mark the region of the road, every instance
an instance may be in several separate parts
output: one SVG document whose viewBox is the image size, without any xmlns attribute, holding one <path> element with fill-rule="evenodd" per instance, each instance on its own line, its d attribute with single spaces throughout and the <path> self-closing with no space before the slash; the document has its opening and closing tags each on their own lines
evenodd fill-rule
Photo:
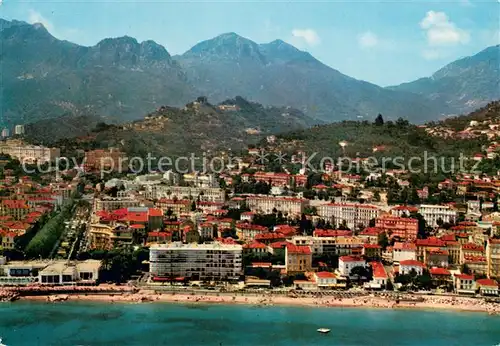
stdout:
<svg viewBox="0 0 500 346">
<path fill-rule="evenodd" d="M 76 258 L 81 242 L 86 230 L 90 215 L 90 206 L 79 204 L 75 206 L 73 217 L 69 220 L 65 221 L 65 228 L 63 232 L 56 248 L 53 252 L 51 257 L 61 259 L 68 259 L 68 260 Z"/>
</svg>

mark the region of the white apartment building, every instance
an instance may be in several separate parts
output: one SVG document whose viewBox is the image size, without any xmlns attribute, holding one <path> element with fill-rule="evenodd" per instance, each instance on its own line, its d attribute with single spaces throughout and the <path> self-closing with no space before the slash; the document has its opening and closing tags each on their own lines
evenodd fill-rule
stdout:
<svg viewBox="0 0 500 346">
<path fill-rule="evenodd" d="M 7 154 L 14 158 L 15 158 L 22 162 L 32 163 L 39 162 L 53 162 L 60 157 L 60 148 L 50 148 L 42 146 L 26 145 L 12 145 L 5 142 L 0 145 L 0 153 Z"/>
<path fill-rule="evenodd" d="M 246 199 L 247 207 L 253 212 L 259 213 L 268 214 L 272 213 L 274 209 L 290 216 L 295 215 L 300 215 L 304 212 L 305 207 L 309 205 L 309 201 L 307 199 L 295 198 L 280 197 L 264 196 L 251 196 Z"/>
<path fill-rule="evenodd" d="M 364 243 L 363 239 L 358 237 L 346 237 L 342 236 L 336 237 L 325 237 L 303 236 L 294 236 L 292 239 L 292 243 L 299 246 L 304 245 L 309 246 L 314 256 L 315 255 L 321 255 L 325 254 L 338 255 L 340 256 L 353 254 L 353 250 L 361 249 Z"/>
<path fill-rule="evenodd" d="M 428 225 L 435 228 L 438 224 L 438 220 L 442 220 L 443 223 L 453 223 L 457 216 L 457 211 L 449 206 L 439 205 L 420 205 L 419 209 L 419 213 L 423 216 Z"/>
<path fill-rule="evenodd" d="M 318 214 L 319 216 L 332 222 L 336 226 L 340 226 L 344 220 L 351 230 L 361 225 L 367 228 L 371 219 L 376 219 L 380 213 L 380 209 L 374 205 L 347 203 L 331 203 L 329 204 L 325 204 L 317 207 Z"/>
<path fill-rule="evenodd" d="M 364 267 L 366 266 L 366 262 L 363 258 L 354 256 L 343 256 L 339 257 L 339 271 L 342 276 L 349 276 L 353 268 L 361 266 Z"/>
<path fill-rule="evenodd" d="M 398 262 L 409 260 L 416 260 L 416 245 L 413 243 L 408 243 L 396 242 L 393 247 L 393 253 L 392 251 L 393 258 L 393 262 L 400 263 Z"/>
<path fill-rule="evenodd" d="M 135 207 L 140 207 L 140 201 L 136 199 L 128 197 L 122 197 L 124 198 L 116 197 L 102 196 L 94 199 L 94 204 L 93 208 L 94 212 L 101 211 L 111 211 L 124 208 Z"/>
<path fill-rule="evenodd" d="M 204 244 L 199 244 L 193 243 L 187 244 L 183 244 L 179 242 L 151 246 L 150 251 L 150 273 L 155 277 L 182 277 L 194 280 L 238 280 L 242 272 L 242 245 L 222 244 L 217 242 Z"/>
<path fill-rule="evenodd" d="M 413 270 L 414 271 L 418 274 L 416 275 L 422 275 L 423 273 L 424 268 L 424 264 L 416 260 L 404 260 L 399 262 L 399 273 L 403 275 L 407 274 L 411 274 Z"/>
<path fill-rule="evenodd" d="M 218 202 L 225 203 L 225 192 L 222 188 L 199 187 L 171 186 L 155 184 L 153 185 L 145 185 L 145 189 L 144 196 L 149 199 L 159 199 L 163 198 L 172 199 L 175 197 L 180 200 L 183 199 L 198 199 L 201 201 Z"/>
<path fill-rule="evenodd" d="M 219 183 L 214 174 L 201 174 L 197 172 L 193 172 L 195 173 L 188 173 L 183 175 L 183 181 L 191 186 L 196 187 L 212 188 L 216 188 L 219 187 Z"/>
<path fill-rule="evenodd" d="M 291 239 L 293 244 L 299 246 L 309 246 L 313 254 L 313 255 L 332 254 L 336 254 L 336 237 L 324 237 L 302 236 L 295 236 Z"/>
<path fill-rule="evenodd" d="M 24 125 L 15 125 L 14 130 L 14 134 L 17 135 L 24 135 L 25 133 L 25 129 Z"/>
</svg>

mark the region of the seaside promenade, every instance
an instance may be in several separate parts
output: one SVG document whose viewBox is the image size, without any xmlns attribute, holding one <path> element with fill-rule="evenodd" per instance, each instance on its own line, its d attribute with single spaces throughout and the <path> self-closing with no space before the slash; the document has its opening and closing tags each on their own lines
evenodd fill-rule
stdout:
<svg viewBox="0 0 500 346">
<path fill-rule="evenodd" d="M 33 300 L 54 302 L 59 301 L 96 301 L 110 303 L 130 303 L 161 302 L 194 304 L 199 303 L 244 304 L 263 306 L 283 305 L 315 307 L 355 307 L 397 309 L 402 308 L 431 309 L 444 309 L 458 311 L 471 311 L 484 312 L 494 315 L 500 314 L 499 298 L 469 297 L 454 295 L 432 295 L 426 294 L 394 292 L 344 291 L 332 291 L 314 292 L 278 290 L 248 290 L 231 292 L 163 286 L 138 288 L 131 285 L 118 286 L 114 285 L 99 285 L 99 286 L 7 287 L 0 289 L 0 296 L 4 301 L 25 300 Z"/>
</svg>

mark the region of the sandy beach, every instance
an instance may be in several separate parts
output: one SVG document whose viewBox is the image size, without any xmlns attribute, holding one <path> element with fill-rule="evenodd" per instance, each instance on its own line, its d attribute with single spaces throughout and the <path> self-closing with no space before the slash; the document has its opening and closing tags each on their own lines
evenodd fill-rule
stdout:
<svg viewBox="0 0 500 346">
<path fill-rule="evenodd" d="M 326 307 L 353 307 L 399 309 L 442 309 L 460 311 L 468 311 L 485 312 L 493 315 L 500 314 L 500 304 L 488 302 L 482 299 L 453 296 L 423 296 L 421 301 L 396 300 L 376 295 L 369 295 L 350 298 L 298 296 L 294 297 L 278 295 L 232 295 L 227 293 L 219 295 L 206 295 L 186 293 L 158 293 L 148 290 L 142 290 L 136 293 L 98 294 L 73 294 L 22 296 L 21 300 L 30 300 L 54 302 L 65 301 L 96 301 L 110 303 L 139 303 L 158 302 L 192 304 L 202 303 L 229 304 L 244 304 L 262 306 L 284 305 L 293 306 Z"/>
</svg>

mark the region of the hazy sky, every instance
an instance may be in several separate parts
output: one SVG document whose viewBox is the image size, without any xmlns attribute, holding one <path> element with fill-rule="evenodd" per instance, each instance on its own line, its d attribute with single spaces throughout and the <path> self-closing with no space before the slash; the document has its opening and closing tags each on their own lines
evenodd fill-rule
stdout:
<svg viewBox="0 0 500 346">
<path fill-rule="evenodd" d="M 489 46 L 499 43 L 500 0 L 491 0 L 479 2 L 472 0 L 438 1 L 312 1 L 177 1 L 157 0 L 153 1 L 59 0 L 36 1 L 0 0 L 0 18 L 43 23 L 55 37 L 86 45 L 93 45 L 103 38 L 129 35 L 141 41 L 151 39 L 165 46 L 172 55 L 182 53 L 198 42 L 226 32 L 234 32 L 262 44 L 279 38 L 307 51 L 326 64 L 350 76 L 385 86 L 399 83 L 430 75 L 445 64 L 464 56 L 472 55 Z"/>
</svg>

